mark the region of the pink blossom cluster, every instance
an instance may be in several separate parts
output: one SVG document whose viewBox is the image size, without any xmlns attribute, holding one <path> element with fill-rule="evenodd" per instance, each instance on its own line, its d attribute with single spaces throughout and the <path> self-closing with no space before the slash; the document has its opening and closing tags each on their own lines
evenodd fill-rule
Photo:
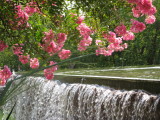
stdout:
<svg viewBox="0 0 160 120">
<path fill-rule="evenodd" d="M 39 67 L 39 62 L 37 58 L 30 58 L 30 56 L 28 55 L 23 55 L 24 53 L 22 52 L 24 52 L 23 48 L 24 44 L 15 44 L 11 47 L 13 48 L 13 53 L 18 56 L 19 60 L 22 64 L 26 64 L 30 62 L 30 67 L 33 69 L 35 69 Z"/>
<path fill-rule="evenodd" d="M 5 44 L 5 42 L 0 40 L 0 52 L 5 50 L 5 49 L 9 46 Z"/>
<path fill-rule="evenodd" d="M 101 54 L 105 56 L 109 56 L 112 55 L 113 52 L 122 51 L 128 47 L 127 43 L 123 43 L 123 41 L 134 40 L 135 38 L 135 36 L 133 32 L 138 31 L 138 32 L 142 32 L 145 28 L 146 27 L 140 27 L 139 24 L 141 25 L 141 23 L 137 21 L 134 24 L 133 22 L 131 29 L 132 27 L 132 29 L 128 31 L 125 25 L 122 25 L 124 24 L 118 26 L 113 30 L 116 32 L 111 32 L 111 31 L 106 34 L 103 34 L 103 36 L 107 41 L 109 45 L 106 47 L 102 47 L 98 46 L 98 49 L 96 51 L 96 55 L 97 55 Z"/>
<path fill-rule="evenodd" d="M 19 61 L 23 64 L 27 64 L 29 62 L 30 56 L 28 55 L 24 56 L 26 55 L 19 55 L 18 58 L 19 56 Z"/>
<path fill-rule="evenodd" d="M 5 65 L 3 70 L 0 70 L 0 86 L 4 86 L 6 84 L 7 80 L 8 79 L 9 79 L 12 74 L 9 68 L 7 68 L 9 67 Z"/>
<path fill-rule="evenodd" d="M 156 17 L 153 15 L 149 15 L 151 16 L 147 16 L 145 20 L 146 23 L 148 24 L 152 24 L 156 21 Z"/>
<path fill-rule="evenodd" d="M 19 20 L 18 23 L 19 26 L 25 24 L 26 24 L 27 20 L 28 22 L 29 16 L 23 9 L 22 11 L 22 7 L 23 6 L 20 5 L 16 6 L 16 8 L 17 12 L 16 10 L 17 17 L 15 17 Z"/>
<path fill-rule="evenodd" d="M 142 22 L 140 22 L 136 20 L 131 19 L 132 25 L 130 29 L 131 32 L 138 33 L 144 31 L 146 29 L 146 25 Z"/>
<path fill-rule="evenodd" d="M 98 46 L 98 49 L 96 51 L 96 55 L 102 54 L 100 55 L 108 56 L 112 55 L 113 52 L 122 51 L 127 48 L 127 44 L 125 43 L 126 44 L 121 44 L 123 43 L 122 38 L 124 37 L 118 37 L 117 38 L 116 33 L 110 31 L 109 33 L 105 34 L 103 34 L 103 37 L 108 41 L 109 45 L 106 47 L 102 47 Z M 124 29 L 119 29 L 121 26 L 119 26 L 114 30 L 116 31 L 118 35 L 126 35 L 126 30 Z M 124 27 L 125 29 L 124 25 L 122 25 Z"/>
<path fill-rule="evenodd" d="M 66 40 L 67 40 L 67 35 L 64 33 L 58 33 L 56 36 L 51 29 L 50 31 L 49 29 L 49 32 L 45 32 L 44 35 L 43 39 L 42 40 L 43 43 L 41 44 L 40 45 L 44 51 L 45 51 L 51 56 L 57 53 L 58 53 L 59 58 L 63 60 L 69 58 L 71 56 L 71 52 L 70 50 L 62 49 Z M 54 77 L 53 73 L 56 69 L 57 71 L 57 66 L 53 66 L 55 67 L 49 68 L 44 70 L 44 74 L 47 79 L 52 79 Z M 50 65 L 56 64 L 52 61 L 51 60 Z"/>
<path fill-rule="evenodd" d="M 127 47 L 123 45 L 123 40 L 133 40 L 134 38 L 134 34 L 131 32 L 126 30 L 126 26 L 122 25 L 119 26 L 117 26 L 114 31 L 117 33 L 115 33 L 110 31 L 109 33 L 105 34 L 103 34 L 103 37 L 107 40 L 109 44 L 107 48 L 109 49 L 107 50 L 117 51 L 121 51 L 125 49 Z M 121 36 L 122 37 L 117 37 L 117 35 Z"/>
<path fill-rule="evenodd" d="M 16 25 L 12 28 L 16 29 L 28 27 L 30 26 L 28 22 L 26 22 L 30 19 L 29 18 L 32 14 L 38 12 L 36 13 L 40 13 L 38 8 L 35 2 L 32 2 L 28 3 L 26 7 L 25 6 L 23 10 L 22 5 L 17 5 L 15 9 L 16 9 L 16 14 L 15 19 L 17 20 Z M 15 24 L 15 22 L 13 21 L 9 22 L 12 24 Z"/>
<path fill-rule="evenodd" d="M 22 49 L 23 44 L 15 44 L 11 47 L 13 48 L 13 53 L 18 56 L 23 54 L 24 51 Z"/>
<path fill-rule="evenodd" d="M 144 21 L 148 24 L 153 24 L 154 23 L 156 19 L 154 15 L 157 11 L 156 8 L 152 3 L 153 0 L 128 0 L 129 3 L 133 3 L 135 6 L 136 7 L 132 8 L 133 16 L 137 18 L 141 16 L 146 15 L 146 19 L 148 19 Z"/>
<path fill-rule="evenodd" d="M 77 27 L 77 31 L 78 29 L 80 34 L 82 38 L 82 39 L 78 45 L 78 49 L 79 51 L 83 51 L 86 50 L 88 46 L 90 46 L 92 42 L 92 38 L 89 36 L 92 34 L 92 30 L 84 23 L 83 24 L 84 16 L 80 16 L 79 18 L 78 16 L 78 19 L 76 23 L 80 25 Z"/>
<path fill-rule="evenodd" d="M 83 16 L 79 16 L 76 22 L 78 24 L 80 24 L 84 21 L 85 17 Z"/>
<path fill-rule="evenodd" d="M 130 30 L 127 30 L 126 26 L 122 24 L 122 25 L 117 26 L 114 31 L 116 32 L 108 32 L 107 34 L 103 34 L 103 37 L 107 40 L 109 45 L 107 47 L 103 47 L 99 46 L 96 42 L 96 45 L 98 45 L 98 49 L 96 51 L 96 55 L 102 54 L 102 55 L 106 56 L 113 55 L 111 54 L 115 51 L 122 51 L 128 47 L 127 43 L 123 43 L 123 41 L 134 40 L 135 38 L 135 37 L 134 33 L 138 33 L 144 31 L 146 29 L 146 25 L 142 22 L 136 21 L 138 20 L 131 19 L 132 24 L 130 28 Z M 156 19 L 154 15 L 156 12 L 157 11 L 155 6 L 152 5 L 152 0 L 128 0 L 128 2 L 134 4 L 135 6 L 136 7 L 132 8 L 133 16 L 138 18 L 139 17 L 145 15 L 146 15 L 145 23 L 146 22 L 148 24 L 152 24 L 154 23 Z M 117 37 L 118 36 L 120 37 Z"/>
<path fill-rule="evenodd" d="M 113 51 L 114 50 L 107 50 L 107 48 L 105 47 L 100 48 L 102 47 L 98 47 L 98 49 L 96 51 L 96 55 L 101 55 L 108 56 L 112 55 Z"/>
<path fill-rule="evenodd" d="M 42 42 L 44 43 L 40 44 L 40 45 L 44 51 L 45 51 L 51 55 L 51 56 L 58 52 L 62 49 L 67 38 L 67 35 L 64 33 L 58 33 L 56 37 L 51 29 L 50 31 L 49 29 L 49 32 L 45 32 L 44 34 L 46 35 L 44 36 Z"/>
<path fill-rule="evenodd" d="M 22 50 L 24 45 L 25 44 L 15 44 L 12 46 L 13 52 L 14 54 L 18 56 L 19 60 L 22 64 L 27 64 L 29 62 L 30 56 L 28 55 L 25 56 L 24 54 L 23 56 L 24 52 L 23 54 L 24 50 Z"/>
<path fill-rule="evenodd" d="M 107 56 L 112 55 L 113 52 L 122 51 L 128 47 L 127 43 L 124 43 L 123 45 L 123 41 L 134 40 L 135 38 L 134 32 L 135 33 L 142 32 L 142 31 L 146 29 L 146 28 L 145 24 L 135 20 L 132 20 L 132 25 L 130 30 L 129 31 L 127 30 L 125 25 L 122 25 L 124 24 L 118 26 L 113 30 L 116 32 L 111 32 L 111 31 L 106 34 L 103 34 L 103 36 L 107 41 L 109 44 L 106 49 L 104 46 L 104 48 L 98 47 L 98 50 L 96 50 L 96 54 L 98 55 L 101 54 Z M 117 37 L 118 36 L 120 37 Z"/>
<path fill-rule="evenodd" d="M 56 65 L 49 68 L 45 69 L 44 70 L 44 74 L 47 79 L 50 80 L 54 78 L 54 74 L 53 73 L 57 70 L 58 66 Z M 48 65 L 52 65 L 57 64 L 53 61 L 50 61 L 50 64 Z"/>
<path fill-rule="evenodd" d="M 24 9 L 25 12 L 30 16 L 35 13 L 40 13 L 38 6 L 37 8 L 37 3 L 35 2 L 31 2 L 27 3 L 27 5 Z"/>
<path fill-rule="evenodd" d="M 69 58 L 71 55 L 71 51 L 69 50 L 62 49 L 58 54 L 59 57 L 61 57 L 59 58 L 63 60 Z"/>
</svg>

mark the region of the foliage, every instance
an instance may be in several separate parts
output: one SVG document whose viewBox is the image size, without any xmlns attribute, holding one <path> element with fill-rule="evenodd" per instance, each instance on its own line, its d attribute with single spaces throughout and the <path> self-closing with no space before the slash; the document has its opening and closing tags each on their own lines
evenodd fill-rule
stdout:
<svg viewBox="0 0 160 120">
<path fill-rule="evenodd" d="M 142 32 L 147 26 L 142 22 L 148 17 L 147 13 L 144 13 L 145 17 L 141 17 L 130 21 L 133 17 L 131 11 L 132 7 L 138 6 L 138 4 L 131 4 L 124 0 L 101 1 L 93 0 L 55 0 L 56 1 L 48 0 L 37 0 L 33 1 L 23 0 L 3 0 L 0 4 L 0 46 L 1 56 L 2 56 L 0 65 L 4 65 L 7 63 L 13 69 L 19 69 L 24 63 L 26 67 L 25 69 L 29 69 L 29 64 L 30 62 L 30 67 L 35 69 L 30 72 L 22 76 L 10 81 L 8 81 L 3 91 L 0 95 L 0 107 L 4 104 L 16 94 L 23 92 L 21 89 L 25 83 L 25 77 L 26 77 L 40 71 L 44 70 L 45 77 L 49 79 L 53 79 L 53 72 L 57 70 L 57 66 L 67 62 L 73 64 L 72 61 L 82 58 L 80 62 L 91 62 L 95 63 L 98 61 L 99 66 L 104 66 L 107 60 L 110 65 L 123 63 L 130 54 L 130 50 L 123 53 L 120 52 L 127 48 L 128 40 L 134 40 L 134 33 Z M 142 47 L 146 44 L 143 40 L 131 44 L 131 50 L 142 53 L 148 57 L 147 62 L 152 63 L 152 60 L 147 56 L 149 52 Z M 156 43 L 158 38 L 159 38 L 157 28 L 151 32 L 156 35 L 149 36 L 146 30 L 146 37 L 152 39 L 153 36 L 156 36 L 149 44 L 151 45 L 149 50 L 156 55 L 158 51 L 151 50 Z M 6 66 L 7 69 L 0 70 L 0 82 L 6 83 L 6 79 L 5 78 L 10 71 Z M 138 50 L 133 46 L 141 46 L 142 50 Z M 138 56 L 134 54 L 136 57 L 132 56 L 130 63 Z M 141 33 L 137 39 L 144 38 Z M 16 80 L 17 82 L 13 88 L 10 88 Z M 105 56 L 95 57 L 101 54 Z M 142 9 L 140 14 L 145 11 Z M 152 19 L 151 23 L 156 19 Z M 17 63 L 18 59 L 21 63 Z M 155 14 L 154 10 L 152 14 Z M 154 24 L 151 28 L 154 28 Z M 83 58 L 87 57 L 87 60 Z"/>
</svg>

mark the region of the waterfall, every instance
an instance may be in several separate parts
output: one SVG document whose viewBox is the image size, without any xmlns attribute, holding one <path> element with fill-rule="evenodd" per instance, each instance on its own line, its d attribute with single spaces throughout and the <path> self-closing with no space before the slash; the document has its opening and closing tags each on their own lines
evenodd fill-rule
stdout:
<svg viewBox="0 0 160 120">
<path fill-rule="evenodd" d="M 152 95 L 142 91 L 138 91 L 130 90 L 132 91 L 119 90 L 115 90 L 107 87 L 95 85 L 79 84 L 70 84 L 62 83 L 58 81 L 48 81 L 41 77 L 28 77 L 27 79 L 28 81 L 26 86 L 31 86 L 37 84 L 36 86 L 26 91 L 15 97 L 15 99 L 8 103 L 4 107 L 5 110 L 9 109 L 11 104 L 14 101 L 18 101 L 14 110 L 14 115 L 17 120 L 160 120 L 160 98 L 156 95 Z"/>
</svg>

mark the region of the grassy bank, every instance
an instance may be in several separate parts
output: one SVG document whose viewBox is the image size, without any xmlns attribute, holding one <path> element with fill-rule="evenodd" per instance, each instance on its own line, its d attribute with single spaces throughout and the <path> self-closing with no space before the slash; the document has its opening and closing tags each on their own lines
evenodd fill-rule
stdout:
<svg viewBox="0 0 160 120">
<path fill-rule="evenodd" d="M 160 79 L 160 66 L 127 66 L 125 67 L 117 67 L 101 68 L 88 68 L 72 69 L 60 69 L 54 73 L 56 74 L 54 75 L 58 74 L 56 75 L 62 75 L 60 74 L 67 75 L 86 75 L 101 76 L 105 76 L 122 77 L 127 77 L 136 78 L 155 79 Z M 40 73 L 36 73 L 35 76 L 43 76 L 43 72 L 38 72 Z M 17 73 L 23 74 L 27 73 L 27 71 L 22 71 L 20 72 Z"/>
<path fill-rule="evenodd" d="M 3 114 L 3 113 L 0 109 L 0 120 L 2 120 Z M 12 116 L 8 119 L 11 120 L 15 120 Z"/>
</svg>

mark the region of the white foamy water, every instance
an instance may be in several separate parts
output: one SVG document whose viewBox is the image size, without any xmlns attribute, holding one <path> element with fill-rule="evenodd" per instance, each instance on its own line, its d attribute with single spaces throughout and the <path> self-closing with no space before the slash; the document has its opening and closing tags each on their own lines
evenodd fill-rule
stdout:
<svg viewBox="0 0 160 120">
<path fill-rule="evenodd" d="M 96 85 L 78 84 L 70 84 L 62 83 L 58 81 L 48 81 L 43 78 L 39 77 L 27 77 L 28 83 L 26 86 L 31 86 L 35 84 L 39 84 L 37 86 L 26 91 L 17 96 L 13 101 L 8 103 L 4 108 L 5 110 L 9 110 L 14 101 L 17 101 L 16 108 L 15 106 L 14 112 L 16 120 L 160 120 L 160 98 L 155 95 L 150 95 L 144 92 L 140 91 L 126 91 L 116 90 L 109 88 Z"/>
</svg>

